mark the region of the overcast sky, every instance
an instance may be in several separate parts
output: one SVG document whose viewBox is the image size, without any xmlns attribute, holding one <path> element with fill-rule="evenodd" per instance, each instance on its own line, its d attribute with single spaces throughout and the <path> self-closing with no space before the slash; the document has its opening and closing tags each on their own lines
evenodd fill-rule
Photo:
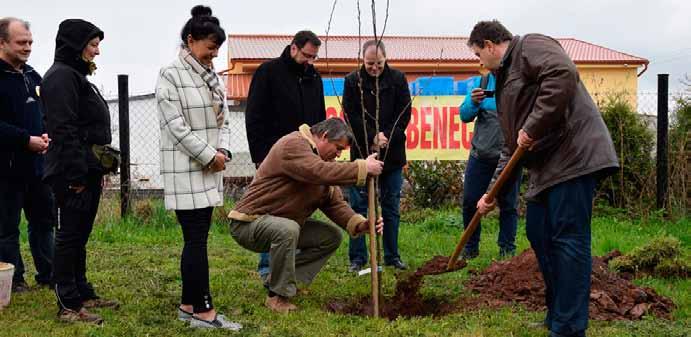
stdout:
<svg viewBox="0 0 691 337">
<path fill-rule="evenodd" d="M 83 18 L 99 26 L 105 33 L 105 39 L 101 46 L 101 55 L 96 60 L 99 69 L 92 79 L 109 97 L 117 93 L 117 74 L 129 74 L 131 93 L 151 93 L 155 84 L 158 69 L 173 60 L 179 44 L 179 33 L 193 6 L 200 3 L 210 6 L 227 33 L 276 34 L 292 34 L 301 29 L 310 29 L 319 34 L 325 33 L 333 0 L 324 0 L 176 1 L 135 1 L 63 0 L 59 1 L 3 0 L 2 15 L 16 16 L 31 22 L 34 41 L 33 52 L 29 63 L 43 74 L 52 64 L 55 36 L 59 22 L 67 18 Z M 639 82 L 639 91 L 656 91 L 657 73 L 670 73 L 670 87 L 677 90 L 682 87 L 679 80 L 691 72 L 691 0 L 628 1 L 620 0 L 582 0 L 574 2 L 534 0 L 459 1 L 455 0 L 391 0 L 386 35 L 415 35 L 468 36 L 474 24 L 479 20 L 498 19 L 514 34 L 537 32 L 557 37 L 572 37 L 649 59 L 651 65 Z M 358 34 L 356 0 L 340 0 L 337 4 L 330 34 Z M 361 0 L 363 33 L 372 34 L 371 1 Z M 383 26 L 386 0 L 377 0 L 378 27 Z M 218 70 L 226 68 L 227 49 L 224 45 L 215 63 Z"/>
</svg>

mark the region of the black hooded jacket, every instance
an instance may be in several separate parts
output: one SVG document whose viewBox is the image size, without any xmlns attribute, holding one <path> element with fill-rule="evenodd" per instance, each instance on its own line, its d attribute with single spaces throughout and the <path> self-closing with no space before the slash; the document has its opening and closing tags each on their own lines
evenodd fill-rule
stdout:
<svg viewBox="0 0 691 337">
<path fill-rule="evenodd" d="M 300 65 L 293 60 L 290 54 L 290 46 L 287 46 L 280 57 L 263 63 L 254 73 L 248 95 L 245 121 L 251 158 L 254 163 L 262 162 L 275 142 L 285 135 L 297 130 L 300 125 L 304 124 L 313 125 L 325 119 L 325 105 L 322 78 L 312 65 Z"/>
<path fill-rule="evenodd" d="M 85 185 L 89 173 L 101 173 L 102 169 L 91 150 L 91 145 L 96 144 L 102 145 L 111 143 L 110 116 L 107 104 L 95 86 L 87 80 L 86 75 L 90 73 L 89 64 L 80 57 L 83 50 L 89 41 L 95 37 L 103 38 L 103 32 L 91 23 L 78 19 L 67 19 L 60 24 L 56 40 L 56 49 L 54 63 L 44 76 L 41 87 L 41 100 L 43 104 L 46 128 L 52 141 L 47 152 L 44 179 L 49 180 L 57 178 L 69 184 Z"/>
</svg>

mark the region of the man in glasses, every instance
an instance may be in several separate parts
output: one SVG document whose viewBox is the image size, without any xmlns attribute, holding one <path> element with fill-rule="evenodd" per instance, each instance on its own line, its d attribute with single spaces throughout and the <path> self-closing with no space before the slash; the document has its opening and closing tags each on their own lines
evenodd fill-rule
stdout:
<svg viewBox="0 0 691 337">
<path fill-rule="evenodd" d="M 27 62 L 31 53 L 33 40 L 28 23 L 16 18 L 0 18 L 0 260 L 15 265 L 12 286 L 13 292 L 22 292 L 29 289 L 24 279 L 24 264 L 20 253 L 19 238 L 19 227 L 22 208 L 28 221 L 29 243 L 37 273 L 35 277 L 37 284 L 46 286 L 50 284 L 54 239 L 54 202 L 49 188 L 41 180 L 44 164 L 44 154 L 48 147 L 50 140 L 47 135 L 42 120 L 43 115 L 39 98 L 39 88 L 41 77 Z"/>
<path fill-rule="evenodd" d="M 303 124 L 313 125 L 326 119 L 325 106 L 322 80 L 320 75 L 313 65 L 317 58 L 321 42 L 313 32 L 305 30 L 296 33 L 290 45 L 285 47 L 280 57 L 265 62 L 257 68 L 253 76 L 248 95 L 245 117 L 247 135 L 251 157 L 257 168 L 263 162 L 272 146 L 282 137 L 296 130 Z M 266 281 L 269 269 L 269 254 L 261 254 L 258 270 L 261 277 Z"/>
</svg>

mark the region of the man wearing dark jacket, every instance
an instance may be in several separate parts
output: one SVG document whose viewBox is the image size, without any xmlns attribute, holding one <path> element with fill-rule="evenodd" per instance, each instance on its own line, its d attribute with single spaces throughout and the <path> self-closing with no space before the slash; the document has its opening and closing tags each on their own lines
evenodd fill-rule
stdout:
<svg viewBox="0 0 691 337">
<path fill-rule="evenodd" d="M 39 88 L 41 77 L 33 68 L 26 64 L 31 52 L 32 38 L 28 23 L 15 18 L 1 18 L 0 23 L 0 261 L 11 263 L 15 265 L 12 287 L 14 292 L 20 292 L 28 289 L 24 276 L 24 264 L 20 253 L 19 236 L 20 215 L 23 208 L 28 222 L 29 243 L 37 273 L 35 280 L 40 285 L 50 285 L 54 239 L 54 204 L 49 187 L 42 182 L 44 157 L 49 141 L 42 122 L 42 112 L 39 100 Z"/>
<path fill-rule="evenodd" d="M 290 45 L 285 47 L 280 57 L 266 62 L 259 66 L 253 76 L 248 94 L 245 122 L 251 157 L 253 162 L 258 164 L 262 162 L 275 142 L 283 136 L 292 132 L 303 124 L 313 125 L 325 119 L 325 107 L 323 87 L 320 75 L 313 65 L 318 53 L 321 42 L 315 34 L 310 31 L 300 31 L 294 37 Z"/>
<path fill-rule="evenodd" d="M 402 168 L 406 164 L 405 141 L 405 132 L 411 117 L 411 99 L 408 84 L 404 73 L 387 65 L 386 60 L 386 51 L 383 42 L 372 40 L 363 43 L 363 67 L 345 76 L 343 99 L 344 114 L 351 125 L 356 141 L 351 147 L 351 160 L 366 158 L 377 144 L 380 149 L 379 159 L 384 161 L 383 173 L 379 176 L 379 184 L 382 215 L 385 225 L 383 236 L 384 256 L 384 263 L 397 269 L 406 269 L 398 250 L 398 233 L 400 218 L 400 194 L 402 183 Z M 367 252 L 364 237 L 351 238 L 349 248 L 350 272 L 358 272 L 367 261 Z M 349 200 L 353 209 L 364 216 L 367 212 L 367 188 L 352 186 L 349 190 Z"/>
<path fill-rule="evenodd" d="M 245 118 L 247 135 L 251 157 L 257 167 L 264 160 L 272 146 L 282 137 L 296 130 L 301 124 L 313 125 L 326 119 L 322 79 L 320 75 L 313 65 L 316 60 L 321 42 L 317 36 L 311 31 L 299 31 L 294 37 L 290 45 L 285 47 L 280 57 L 268 61 L 259 66 L 253 76 L 249 90 Z M 269 253 L 262 253 L 258 267 L 261 278 L 265 278 L 269 271 Z"/>
<path fill-rule="evenodd" d="M 504 148 L 497 171 L 502 170 L 511 154 L 518 146 L 528 149 L 522 163 L 528 170 L 530 179 L 526 195 L 527 200 L 526 229 L 528 238 L 535 253 L 545 282 L 547 314 L 544 323 L 551 332 L 550 337 L 584 336 L 587 328 L 591 272 L 591 225 L 592 204 L 596 182 L 619 166 L 611 137 L 599 111 L 581 81 L 575 65 L 558 42 L 547 36 L 536 34 L 515 37 L 497 20 L 480 22 L 474 27 L 467 44 L 480 59 L 481 63 L 496 74 L 496 99 L 504 140 Z M 478 211 L 484 214 L 494 206 L 484 195 L 478 203 Z"/>
</svg>

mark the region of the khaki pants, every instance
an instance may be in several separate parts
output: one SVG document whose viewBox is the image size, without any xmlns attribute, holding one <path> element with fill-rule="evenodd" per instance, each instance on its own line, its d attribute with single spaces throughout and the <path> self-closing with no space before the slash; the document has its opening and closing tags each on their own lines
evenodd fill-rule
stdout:
<svg viewBox="0 0 691 337">
<path fill-rule="evenodd" d="M 270 273 L 267 284 L 272 292 L 285 297 L 294 297 L 297 290 L 296 285 L 297 281 L 306 284 L 311 283 L 328 259 L 338 248 L 342 239 L 341 229 L 333 225 L 320 221 L 309 219 L 301 226 L 295 221 L 285 218 L 268 215 L 264 215 L 251 222 L 232 220 L 230 224 L 231 234 L 237 243 L 247 249 L 258 253 L 269 252 L 271 256 L 270 263 Z M 298 248 L 300 253 L 295 254 Z"/>
</svg>

